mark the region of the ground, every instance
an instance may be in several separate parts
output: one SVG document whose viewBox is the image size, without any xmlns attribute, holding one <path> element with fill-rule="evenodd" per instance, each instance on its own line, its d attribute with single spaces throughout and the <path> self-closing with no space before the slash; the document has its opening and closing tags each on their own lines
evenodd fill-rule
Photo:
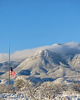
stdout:
<svg viewBox="0 0 80 100">
<path fill-rule="evenodd" d="M 6 94 L 0 94 L 0 100 L 32 100 L 27 98 L 26 98 L 24 94 L 23 96 L 23 94 L 19 92 L 20 93 L 12 94 L 4 93 Z M 44 100 L 80 100 L 80 94 L 72 94 L 68 96 L 69 95 L 63 94 L 62 95 L 58 95 L 53 99 L 44 98 Z"/>
</svg>

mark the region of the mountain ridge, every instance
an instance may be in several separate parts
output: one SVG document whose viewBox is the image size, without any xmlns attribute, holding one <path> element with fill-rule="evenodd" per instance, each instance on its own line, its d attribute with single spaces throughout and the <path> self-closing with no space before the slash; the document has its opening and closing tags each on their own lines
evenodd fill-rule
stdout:
<svg viewBox="0 0 80 100">
<path fill-rule="evenodd" d="M 64 44 L 58 44 L 50 46 L 49 45 L 46 49 L 45 47 L 41 48 L 37 48 L 37 50 L 33 50 L 32 53 L 34 52 L 35 53 L 29 56 L 29 57 L 25 55 L 26 58 L 20 61 L 21 60 L 17 60 L 17 62 L 12 62 L 13 67 L 16 73 L 16 77 L 22 76 L 24 77 L 25 75 L 25 78 L 31 80 L 34 84 L 35 82 L 35 84 L 39 82 L 52 81 L 57 80 L 61 78 L 65 81 L 68 82 L 80 82 L 80 67 L 79 69 L 80 63 L 80 45 L 79 43 L 66 43 Z M 1 77 L 0 80 L 3 79 L 7 79 L 8 75 L 8 71 L 7 73 L 2 73 L 0 76 Z M 7 63 L 3 62 L 5 63 L 2 63 L 1 68 L 3 67 L 2 65 Z M 13 80 L 13 77 L 10 78 Z M 74 46 L 72 45 L 74 44 Z M 64 51 L 66 52 L 63 52 Z"/>
</svg>

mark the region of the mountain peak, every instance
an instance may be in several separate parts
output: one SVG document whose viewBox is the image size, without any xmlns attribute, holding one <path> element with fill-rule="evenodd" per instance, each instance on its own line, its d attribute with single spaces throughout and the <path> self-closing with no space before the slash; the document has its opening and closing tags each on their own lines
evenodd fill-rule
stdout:
<svg viewBox="0 0 80 100">
<path fill-rule="evenodd" d="M 46 49 L 44 50 L 40 50 L 37 54 L 37 56 L 46 57 L 48 57 L 50 53 L 50 51 Z"/>
</svg>

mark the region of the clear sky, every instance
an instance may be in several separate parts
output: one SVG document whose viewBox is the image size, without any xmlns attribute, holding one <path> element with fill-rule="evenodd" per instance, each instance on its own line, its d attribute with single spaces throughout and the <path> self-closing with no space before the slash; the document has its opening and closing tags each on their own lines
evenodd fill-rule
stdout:
<svg viewBox="0 0 80 100">
<path fill-rule="evenodd" d="M 8 46 L 10 41 L 11 48 L 11 52 L 13 52 L 19 50 L 29 49 L 47 45 L 51 45 L 55 43 L 61 43 L 74 41 L 75 42 L 80 42 L 80 0 L 0 0 L 0 53 L 8 53 Z"/>
</svg>

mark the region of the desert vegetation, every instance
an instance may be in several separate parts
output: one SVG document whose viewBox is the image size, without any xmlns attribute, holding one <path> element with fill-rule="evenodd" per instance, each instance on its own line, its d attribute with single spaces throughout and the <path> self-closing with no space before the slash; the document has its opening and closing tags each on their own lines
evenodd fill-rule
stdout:
<svg viewBox="0 0 80 100">
<path fill-rule="evenodd" d="M 31 100 L 44 100 L 44 98 L 49 98 L 47 99 L 52 100 L 58 95 L 64 94 L 62 93 L 64 92 L 68 92 L 68 94 L 70 94 L 74 92 L 76 93 L 80 93 L 80 84 L 78 83 L 68 84 L 64 84 L 58 83 L 60 84 L 54 84 L 54 82 L 45 82 L 42 84 L 38 86 L 39 85 L 33 86 L 29 80 L 25 80 L 23 79 L 17 78 L 14 83 L 14 84 L 9 87 L 7 86 L 9 85 L 0 85 L 0 94 L 5 93 L 16 93 L 14 94 L 19 93 L 17 94 L 22 93 L 23 94 L 25 98 L 31 98 Z M 67 98 L 66 96 L 65 98 Z"/>
</svg>

